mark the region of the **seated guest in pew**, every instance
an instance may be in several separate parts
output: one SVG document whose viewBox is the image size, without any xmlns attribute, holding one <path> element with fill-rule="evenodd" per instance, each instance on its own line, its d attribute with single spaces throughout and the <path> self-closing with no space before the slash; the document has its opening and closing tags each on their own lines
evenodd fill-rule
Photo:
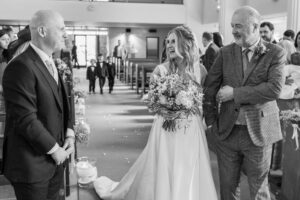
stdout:
<svg viewBox="0 0 300 200">
<path fill-rule="evenodd" d="M 104 61 L 104 57 L 103 54 L 99 54 L 97 59 L 96 68 L 96 75 L 99 79 L 100 94 L 103 94 L 103 87 L 105 83 L 105 80 L 107 76 L 107 65 Z"/>
<path fill-rule="evenodd" d="M 109 88 L 109 92 L 110 94 L 113 90 L 114 82 L 116 71 L 116 67 L 114 63 L 112 62 L 112 58 L 113 57 L 109 56 L 107 58 L 107 64 L 106 62 L 107 66 L 108 80 Z"/>
<path fill-rule="evenodd" d="M 88 66 L 86 75 L 86 79 L 89 80 L 89 94 L 93 93 L 91 92 L 95 93 L 95 84 L 97 76 L 96 73 L 96 61 L 95 59 L 91 59 L 90 61 L 91 65 L 89 66 Z"/>
</svg>

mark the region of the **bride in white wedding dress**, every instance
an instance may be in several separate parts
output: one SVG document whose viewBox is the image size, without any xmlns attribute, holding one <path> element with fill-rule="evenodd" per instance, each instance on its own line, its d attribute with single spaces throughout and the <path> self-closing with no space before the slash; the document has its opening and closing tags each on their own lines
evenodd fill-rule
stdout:
<svg viewBox="0 0 300 200">
<path fill-rule="evenodd" d="M 189 120 L 182 121 L 189 124 L 172 132 L 166 131 L 162 126 L 164 119 L 161 115 L 156 115 L 149 137 L 147 144 L 140 156 L 120 182 L 115 182 L 106 177 L 101 177 L 95 180 L 94 185 L 96 191 L 101 198 L 107 200 L 218 200 L 212 174 L 205 132 L 202 117 L 198 113 L 189 117 Z M 194 81 L 201 82 L 205 75 L 205 70 L 200 69 L 198 49 L 196 43 L 195 36 L 187 26 L 180 26 L 171 30 L 166 41 L 167 62 L 157 66 L 152 75 L 162 77 L 172 73 L 176 73 L 182 77 L 193 77 Z"/>
</svg>

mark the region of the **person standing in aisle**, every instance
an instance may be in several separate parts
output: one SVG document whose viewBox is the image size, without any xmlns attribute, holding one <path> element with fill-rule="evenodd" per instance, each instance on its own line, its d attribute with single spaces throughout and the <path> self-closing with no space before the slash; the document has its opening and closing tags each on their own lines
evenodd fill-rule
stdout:
<svg viewBox="0 0 300 200">
<path fill-rule="evenodd" d="M 89 65 L 87 69 L 86 79 L 89 80 L 89 94 L 93 93 L 91 92 L 95 93 L 95 84 L 97 76 L 96 75 L 96 61 L 95 59 L 91 59 L 90 63 L 91 63 L 90 67 Z"/>
<path fill-rule="evenodd" d="M 109 56 L 107 58 L 107 64 L 108 80 L 109 88 L 109 92 L 110 94 L 113 90 L 114 84 L 114 82 L 116 71 L 116 67 L 114 63 L 112 62 L 112 58 L 113 57 Z"/>
<path fill-rule="evenodd" d="M 103 54 L 99 54 L 97 59 L 96 68 L 96 75 L 99 79 L 100 94 L 103 94 L 103 89 L 105 82 L 105 80 L 107 76 L 107 65 L 104 61 L 104 57 Z"/>
</svg>

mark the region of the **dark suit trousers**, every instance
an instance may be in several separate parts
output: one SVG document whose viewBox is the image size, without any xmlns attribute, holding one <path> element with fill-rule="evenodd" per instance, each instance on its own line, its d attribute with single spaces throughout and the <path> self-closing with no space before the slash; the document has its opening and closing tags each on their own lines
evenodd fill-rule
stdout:
<svg viewBox="0 0 300 200">
<path fill-rule="evenodd" d="M 113 90 L 114 82 L 114 77 L 110 77 L 108 78 L 109 90 L 112 91 Z"/>
<path fill-rule="evenodd" d="M 252 141 L 250 137 L 246 126 L 234 126 L 234 127 L 229 137 L 222 141 L 218 139 L 217 150 L 217 154 L 218 160 L 220 181 L 221 195 L 221 200 L 240 200 L 240 190 L 239 186 L 240 178 L 241 171 L 243 170 L 247 176 L 250 190 L 250 194 L 251 200 L 270 200 L 270 195 L 268 185 L 268 176 L 271 158 L 272 145 L 264 146 L 255 146 Z"/>
<path fill-rule="evenodd" d="M 89 92 L 95 92 L 95 81 L 96 83 L 95 79 L 89 79 Z"/>
<path fill-rule="evenodd" d="M 100 90 L 101 92 L 105 83 L 105 77 L 99 77 L 99 82 Z"/>
<path fill-rule="evenodd" d="M 12 184 L 14 188 L 17 199 L 18 200 L 58 200 L 59 198 L 59 191 L 63 184 L 64 178 L 63 180 L 64 174 L 64 169 L 63 165 L 59 165 L 56 169 L 54 176 L 49 180 L 44 181 L 36 183 L 12 183 Z"/>
</svg>

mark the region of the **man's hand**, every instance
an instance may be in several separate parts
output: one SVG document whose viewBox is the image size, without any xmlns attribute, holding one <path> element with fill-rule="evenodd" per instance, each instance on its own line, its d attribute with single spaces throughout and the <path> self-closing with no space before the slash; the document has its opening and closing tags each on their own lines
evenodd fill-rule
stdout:
<svg viewBox="0 0 300 200">
<path fill-rule="evenodd" d="M 73 153 L 75 148 L 74 149 L 75 138 L 73 137 L 67 137 L 62 148 L 68 153 L 68 156 Z"/>
<path fill-rule="evenodd" d="M 55 152 L 51 154 L 52 157 L 56 163 L 58 165 L 62 164 L 67 158 L 69 156 L 68 152 L 64 151 L 66 150 L 60 147 L 55 151 Z"/>
<path fill-rule="evenodd" d="M 229 101 L 233 99 L 233 88 L 230 86 L 227 85 L 223 87 L 218 91 L 216 98 L 217 96 L 217 101 L 221 102 L 225 102 Z"/>
<path fill-rule="evenodd" d="M 207 135 L 208 134 L 212 134 L 213 127 L 212 123 L 211 125 L 208 125 L 205 131 Z"/>
<path fill-rule="evenodd" d="M 288 76 L 287 76 L 285 81 L 285 85 L 291 85 L 295 82 L 294 81 L 291 77 L 291 75 L 290 75 Z"/>
</svg>

